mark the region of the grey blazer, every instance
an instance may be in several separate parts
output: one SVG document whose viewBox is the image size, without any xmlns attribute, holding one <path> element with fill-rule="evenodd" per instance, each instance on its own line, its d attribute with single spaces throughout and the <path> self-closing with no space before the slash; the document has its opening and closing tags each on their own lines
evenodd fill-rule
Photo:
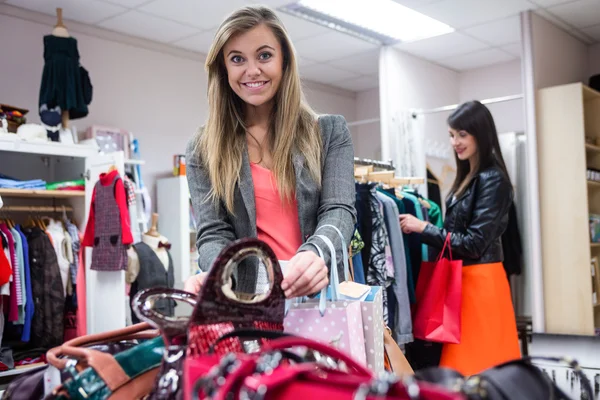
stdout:
<svg viewBox="0 0 600 400">
<path fill-rule="evenodd" d="M 303 242 L 298 251 L 312 251 L 318 254 L 313 244 L 318 246 L 324 253 L 326 265 L 330 266 L 330 255 L 327 247 L 322 240 L 314 236 L 316 230 L 323 225 L 335 225 L 342 233 L 345 243 L 342 243 L 338 233 L 330 227 L 320 228 L 317 234 L 327 236 L 335 246 L 337 253 L 339 276 L 343 277 L 342 254 L 342 246 L 348 246 L 351 240 L 356 220 L 355 199 L 355 188 L 353 168 L 353 147 L 350 133 L 343 116 L 333 115 L 324 115 L 319 117 L 319 124 L 323 143 L 322 168 L 322 185 L 320 191 L 304 164 L 304 156 L 298 152 L 293 152 L 293 163 L 296 175 L 296 192 L 299 219 Z M 188 144 L 186 154 L 187 176 L 197 229 L 197 246 L 199 254 L 199 268 L 207 272 L 216 258 L 223 248 L 236 239 L 257 236 L 254 190 L 248 154 L 244 151 L 239 183 L 236 184 L 234 203 L 235 217 L 229 214 L 223 203 L 217 205 L 205 200 L 212 184 L 198 154 L 193 153 L 193 140 Z M 254 293 L 257 279 L 257 259 L 246 259 L 237 270 L 236 290 L 247 293 Z"/>
</svg>

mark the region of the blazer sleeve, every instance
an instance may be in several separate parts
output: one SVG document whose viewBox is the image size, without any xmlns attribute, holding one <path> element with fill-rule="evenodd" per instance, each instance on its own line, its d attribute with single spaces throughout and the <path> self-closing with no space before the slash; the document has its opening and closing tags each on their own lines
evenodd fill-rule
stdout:
<svg viewBox="0 0 600 400">
<path fill-rule="evenodd" d="M 186 172 L 191 200 L 194 213 L 197 231 L 196 245 L 199 253 L 198 264 L 201 271 L 208 271 L 223 248 L 235 240 L 235 234 L 232 226 L 229 221 L 229 216 L 222 202 L 216 204 L 207 198 L 211 188 L 209 175 L 199 155 L 195 153 L 195 137 L 187 144 L 186 155 Z"/>
<path fill-rule="evenodd" d="M 322 185 L 319 206 L 317 214 L 318 221 L 315 233 L 299 248 L 298 252 L 305 251 L 312 251 L 318 254 L 314 246 L 318 246 L 324 252 L 326 266 L 330 266 L 330 255 L 325 244 L 314 235 L 323 235 L 329 238 L 336 248 L 338 266 L 342 265 L 342 246 L 348 247 L 352 238 L 356 221 L 355 198 L 354 165 L 354 154 L 351 136 L 344 117 L 337 115 L 335 116 L 323 116 L 320 121 L 325 149 L 322 172 Z M 345 242 L 344 244 L 336 230 L 324 225 L 332 225 L 337 227 L 342 233 Z"/>
<path fill-rule="evenodd" d="M 476 198 L 473 207 L 471 222 L 466 229 L 466 233 L 451 232 L 451 248 L 453 253 L 457 258 L 468 259 L 478 259 L 494 240 L 501 236 L 501 219 L 507 215 L 512 199 L 512 187 L 510 181 L 498 171 L 491 171 L 486 177 L 478 177 Z M 432 224 L 428 224 L 421 236 L 423 242 L 434 247 L 441 249 L 449 232 L 445 229 L 437 227 Z"/>
</svg>

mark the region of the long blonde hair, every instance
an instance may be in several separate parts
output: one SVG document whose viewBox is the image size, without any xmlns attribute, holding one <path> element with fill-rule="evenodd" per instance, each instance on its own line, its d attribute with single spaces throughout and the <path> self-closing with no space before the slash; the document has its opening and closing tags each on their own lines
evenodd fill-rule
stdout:
<svg viewBox="0 0 600 400">
<path fill-rule="evenodd" d="M 235 11 L 223 22 L 217 32 L 207 57 L 209 115 L 202 132 L 197 136 L 196 147 L 207 170 L 212 187 L 208 198 L 213 201 L 223 201 L 229 213 L 234 214 L 234 189 L 239 180 L 243 154 L 246 149 L 246 140 L 245 111 L 244 103 L 229 86 L 223 53 L 224 46 L 233 36 L 246 32 L 259 25 L 263 24 L 270 28 L 280 43 L 284 55 L 282 80 L 274 100 L 274 105 L 270 121 L 269 144 L 273 159 L 273 171 L 282 200 L 290 200 L 293 196 L 296 180 L 292 157 L 293 151 L 297 149 L 305 158 L 305 163 L 312 177 L 320 187 L 321 181 L 321 164 L 322 142 L 315 113 L 304 100 L 294 48 L 282 23 L 272 10 L 263 6 L 248 6 Z"/>
</svg>

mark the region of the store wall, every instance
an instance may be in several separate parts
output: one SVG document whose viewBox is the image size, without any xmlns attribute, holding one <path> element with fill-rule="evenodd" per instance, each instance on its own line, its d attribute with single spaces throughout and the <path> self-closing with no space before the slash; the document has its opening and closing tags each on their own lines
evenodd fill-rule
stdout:
<svg viewBox="0 0 600 400">
<path fill-rule="evenodd" d="M 535 87 L 538 89 L 553 86 L 577 82 L 587 82 L 589 65 L 588 60 L 588 47 L 581 41 L 539 15 L 532 12 L 533 56 Z"/>
<path fill-rule="evenodd" d="M 187 142 L 207 116 L 206 77 L 202 55 L 186 52 L 171 52 L 163 46 L 110 33 L 117 40 L 110 40 L 88 33 L 96 29 L 81 26 L 80 32 L 74 28 L 80 25 L 69 23 L 70 33 L 77 38 L 82 65 L 89 71 L 94 90 L 89 117 L 72 122 L 79 132 L 92 125 L 114 126 L 132 131 L 140 140 L 142 156 L 147 162 L 142 169 L 145 183 L 154 191 L 154 183 L 157 178 L 171 174 L 173 154 L 183 153 Z M 22 107 L 29 109 L 28 122 L 39 123 L 37 109 L 38 95 L 43 63 L 43 36 L 52 30 L 52 25 L 43 23 L 44 17 L 37 18 L 43 22 L 35 22 L 0 14 L 0 38 L 10 38 L 10 51 L 5 49 L 0 66 L 0 102 Z M 349 122 L 355 119 L 356 103 L 355 93 L 306 82 L 305 86 L 308 100 L 318 112 L 344 115 Z M 148 45 L 144 47 L 128 44 L 136 41 Z"/>
<path fill-rule="evenodd" d="M 511 62 L 467 71 L 460 73 L 460 77 L 459 98 L 461 103 L 466 101 L 477 100 L 522 94 L 521 69 L 521 60 L 516 60 Z M 514 100 L 506 102 L 491 104 L 487 106 L 490 110 L 493 116 L 499 133 L 508 132 L 523 132 L 525 128 L 524 123 L 524 117 L 523 100 Z"/>
<path fill-rule="evenodd" d="M 591 76 L 596 74 L 600 74 L 600 43 L 596 43 L 596 44 L 589 47 L 588 52 L 588 57 L 589 61 L 588 68 L 588 75 Z"/>
<path fill-rule="evenodd" d="M 357 157 L 381 160 L 381 149 L 380 122 L 377 121 L 366 124 L 357 126 L 352 129 L 355 154 Z M 359 121 L 380 118 L 380 109 L 379 88 L 375 88 L 357 93 L 356 104 L 356 120 Z"/>
<path fill-rule="evenodd" d="M 429 157 L 423 158 L 427 146 L 448 146 L 448 134 L 446 122 L 447 113 L 441 113 L 418 115 L 416 119 L 411 119 L 408 109 L 429 109 L 459 103 L 459 74 L 454 71 L 401 52 L 393 48 L 383 48 L 380 63 L 380 94 L 382 134 L 381 141 L 383 158 L 392 158 L 397 166 L 406 165 L 407 169 L 411 164 L 416 176 L 425 176 L 425 169 L 427 165 L 442 182 L 442 197 L 446 194 L 454 178 L 454 160 L 451 155 L 445 159 Z M 408 137 L 397 129 L 399 118 L 411 122 L 413 133 Z"/>
</svg>

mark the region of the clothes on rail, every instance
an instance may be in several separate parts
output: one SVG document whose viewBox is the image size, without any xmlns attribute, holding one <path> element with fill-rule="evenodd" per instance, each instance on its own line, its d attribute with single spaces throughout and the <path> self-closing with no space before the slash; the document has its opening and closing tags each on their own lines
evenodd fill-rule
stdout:
<svg viewBox="0 0 600 400">
<path fill-rule="evenodd" d="M 80 264 L 80 235 L 75 224 L 64 215 L 63 220 L 56 220 L 48 217 L 40 218 L 30 216 L 25 225 L 20 225 L 9 219 L 1 219 L 0 224 L 0 240 L 1 244 L 0 261 L 0 352 L 4 352 L 8 349 L 17 353 L 25 351 L 32 352 L 33 359 L 42 355 L 47 349 L 59 345 L 71 336 L 65 337 L 65 325 L 69 320 L 65 315 L 65 309 L 73 310 L 73 316 L 77 309 L 74 293 L 77 280 L 77 268 Z"/>
<path fill-rule="evenodd" d="M 388 188 L 376 183 L 360 183 L 356 182 L 356 198 L 357 222 L 355 235 L 351 243 L 351 255 L 355 281 L 373 286 L 382 286 L 384 321 L 392 331 L 394 338 L 398 344 L 404 345 L 413 341 L 412 330 L 411 304 L 415 302 L 415 285 L 418 277 L 421 261 L 430 259 L 428 247 L 422 243 L 419 234 L 403 234 L 400 228 L 399 214 L 408 213 L 439 226 L 443 225 L 441 209 L 437 203 L 425 198 L 412 188 L 407 187 L 400 189 Z"/>
</svg>

